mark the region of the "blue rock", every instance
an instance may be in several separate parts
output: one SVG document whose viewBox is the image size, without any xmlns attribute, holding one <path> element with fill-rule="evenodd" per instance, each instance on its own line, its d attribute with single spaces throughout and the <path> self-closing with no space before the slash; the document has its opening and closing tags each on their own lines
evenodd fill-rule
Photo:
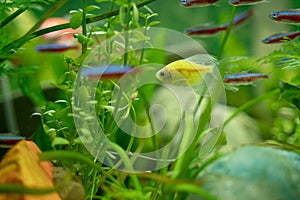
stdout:
<svg viewBox="0 0 300 200">
<path fill-rule="evenodd" d="M 300 199 L 300 155 L 294 152 L 283 150 L 278 148 L 257 146 L 244 146 L 233 151 L 213 162 L 208 166 L 199 174 L 198 178 L 204 181 L 203 188 L 219 200 L 296 200 Z M 187 198 L 190 200 L 203 198 L 195 195 L 191 195 Z"/>
</svg>

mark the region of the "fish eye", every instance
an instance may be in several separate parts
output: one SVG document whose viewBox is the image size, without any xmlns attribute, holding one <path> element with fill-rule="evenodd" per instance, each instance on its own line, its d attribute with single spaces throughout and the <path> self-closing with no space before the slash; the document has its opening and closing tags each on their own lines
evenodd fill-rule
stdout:
<svg viewBox="0 0 300 200">
<path fill-rule="evenodd" d="M 274 12 L 270 14 L 270 18 L 275 19 L 277 19 L 278 15 L 278 13 L 276 12 Z"/>
<path fill-rule="evenodd" d="M 164 71 L 160 71 L 159 74 L 162 78 L 163 77 L 166 75 Z"/>
<path fill-rule="evenodd" d="M 187 4 L 187 0 L 181 0 L 181 2 L 183 5 Z"/>
<path fill-rule="evenodd" d="M 265 38 L 265 40 L 264 38 L 262 42 L 265 43 L 269 43 L 270 41 L 270 39 L 269 38 Z"/>
</svg>

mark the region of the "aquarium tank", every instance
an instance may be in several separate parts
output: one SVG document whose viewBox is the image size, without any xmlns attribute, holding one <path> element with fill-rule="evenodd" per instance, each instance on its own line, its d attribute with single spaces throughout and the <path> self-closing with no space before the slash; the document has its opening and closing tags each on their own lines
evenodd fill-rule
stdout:
<svg viewBox="0 0 300 200">
<path fill-rule="evenodd" d="M 252 0 L 82 0 L 78 1 L 62 0 L 1 0 L 0 11 L 0 199 L 46 199 L 79 200 L 83 199 L 124 200 L 150 199 L 155 200 L 190 200 L 267 199 L 296 200 L 300 195 L 300 89 L 300 1 Z"/>
</svg>

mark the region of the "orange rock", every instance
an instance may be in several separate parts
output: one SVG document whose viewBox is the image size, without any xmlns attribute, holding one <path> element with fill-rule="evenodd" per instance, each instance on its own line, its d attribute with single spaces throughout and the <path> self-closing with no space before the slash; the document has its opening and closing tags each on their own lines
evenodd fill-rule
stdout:
<svg viewBox="0 0 300 200">
<path fill-rule="evenodd" d="M 25 140 L 19 142 L 11 149 L 6 153 L 2 160 L 0 164 L 0 184 L 20 184 L 27 187 L 40 189 L 45 188 L 50 188 L 54 187 L 53 180 L 53 173 L 54 169 L 50 161 L 46 161 L 40 162 L 37 154 L 41 152 L 34 142 Z M 41 200 L 39 199 L 48 200 L 59 200 L 60 198 L 57 192 L 42 195 L 12 194 L 14 193 L 0 194 L 0 200 L 21 200 Z"/>
</svg>

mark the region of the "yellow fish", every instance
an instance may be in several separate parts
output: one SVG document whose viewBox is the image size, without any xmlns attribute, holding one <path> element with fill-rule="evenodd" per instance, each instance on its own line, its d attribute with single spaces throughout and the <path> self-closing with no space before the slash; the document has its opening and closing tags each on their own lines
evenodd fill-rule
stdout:
<svg viewBox="0 0 300 200">
<path fill-rule="evenodd" d="M 166 83 L 179 86 L 194 85 L 202 80 L 204 75 L 207 73 L 212 72 L 212 66 L 207 66 L 193 62 L 183 59 L 182 60 L 178 60 L 171 63 L 167 65 L 156 73 L 156 78 L 165 83 Z"/>
</svg>

